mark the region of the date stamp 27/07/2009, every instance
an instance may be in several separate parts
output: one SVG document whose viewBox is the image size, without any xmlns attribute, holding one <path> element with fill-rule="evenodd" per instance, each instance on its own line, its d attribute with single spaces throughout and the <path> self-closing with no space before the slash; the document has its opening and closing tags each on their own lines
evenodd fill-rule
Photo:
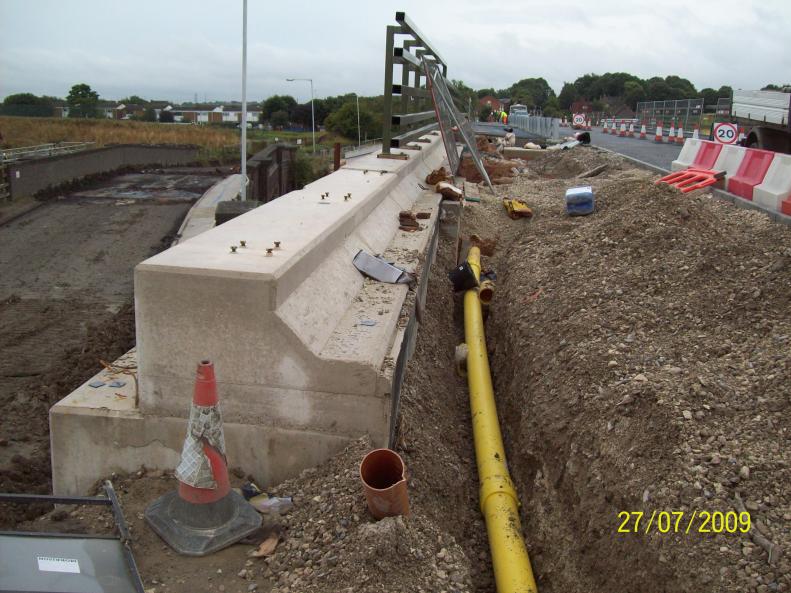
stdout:
<svg viewBox="0 0 791 593">
<path fill-rule="evenodd" d="M 696 510 L 690 511 L 675 511 L 655 510 L 650 514 L 640 511 L 622 511 L 617 514 L 619 523 L 617 533 L 641 533 L 645 534 L 656 533 L 664 534 L 677 533 L 687 534 L 696 533 L 712 533 L 716 534 L 727 533 L 748 533 L 751 528 L 751 518 L 749 512 L 730 512 Z"/>
</svg>

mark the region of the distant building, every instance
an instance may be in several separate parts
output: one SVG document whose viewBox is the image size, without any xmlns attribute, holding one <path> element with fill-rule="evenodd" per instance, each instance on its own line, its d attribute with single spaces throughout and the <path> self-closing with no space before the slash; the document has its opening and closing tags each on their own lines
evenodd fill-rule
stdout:
<svg viewBox="0 0 791 593">
<path fill-rule="evenodd" d="M 479 101 L 479 106 L 482 108 L 488 106 L 494 111 L 502 110 L 503 106 L 499 99 L 491 95 L 487 95 L 480 98 Z"/>
<path fill-rule="evenodd" d="M 572 103 L 570 109 L 571 113 L 576 114 L 581 113 L 583 114 L 588 113 L 592 113 L 593 109 L 592 103 L 586 100 L 579 100 Z"/>
<path fill-rule="evenodd" d="M 206 123 L 238 123 L 242 122 L 241 105 L 234 103 L 227 107 L 223 105 L 197 105 L 187 108 L 183 108 L 173 107 L 173 111 L 176 122 Z M 254 124 L 258 122 L 261 113 L 259 105 L 252 105 L 248 107 L 247 116 L 247 122 Z"/>
<path fill-rule="evenodd" d="M 169 111 L 173 113 L 175 122 L 188 122 L 201 124 L 212 123 L 241 123 L 241 102 L 232 102 L 228 106 L 213 104 L 201 104 L 185 106 L 173 105 L 167 101 L 161 100 L 151 101 L 144 105 L 136 104 L 125 104 L 114 101 L 108 101 L 100 100 L 97 107 L 100 117 L 119 120 L 128 120 L 134 118 L 142 118 L 148 109 L 154 109 L 157 119 L 162 111 Z M 261 106 L 257 103 L 248 103 L 247 123 L 257 124 L 261 113 Z M 70 111 L 66 104 L 54 106 L 54 117 L 67 118 Z"/>
</svg>

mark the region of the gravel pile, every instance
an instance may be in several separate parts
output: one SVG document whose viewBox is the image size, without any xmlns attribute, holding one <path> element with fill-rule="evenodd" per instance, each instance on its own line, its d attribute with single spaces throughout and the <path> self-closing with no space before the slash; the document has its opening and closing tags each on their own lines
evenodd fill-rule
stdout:
<svg viewBox="0 0 791 593">
<path fill-rule="evenodd" d="M 490 321 L 496 388 L 510 446 L 509 460 L 523 500 L 528 539 L 537 550 L 534 559 L 543 591 L 672 591 L 765 592 L 791 590 L 791 540 L 791 291 L 791 231 L 758 212 L 741 210 L 703 194 L 690 196 L 652 184 L 655 177 L 622 165 L 590 180 L 542 181 L 522 176 L 502 194 L 526 199 L 537 214 L 492 260 L 499 274 L 498 293 Z M 683 532 L 693 511 L 750 511 L 753 527 L 751 533 L 701 533 L 699 517 L 688 534 Z M 617 157 L 586 149 L 548 156 L 544 171 L 588 169 Z M 597 208 L 592 217 L 570 218 L 563 213 L 563 192 L 570 185 L 594 185 Z M 685 511 L 681 534 L 644 532 L 653 511 Z M 618 533 L 620 511 L 646 512 L 642 533 Z M 505 216 L 499 204 L 489 203 L 487 217 Z M 570 166 L 579 154 L 581 165 Z"/>
</svg>

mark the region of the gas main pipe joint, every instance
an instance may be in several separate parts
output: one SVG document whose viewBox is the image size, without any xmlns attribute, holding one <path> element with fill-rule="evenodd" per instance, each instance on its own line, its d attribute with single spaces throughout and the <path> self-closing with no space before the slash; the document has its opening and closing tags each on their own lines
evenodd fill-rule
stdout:
<svg viewBox="0 0 791 593">
<path fill-rule="evenodd" d="M 467 365 L 467 374 L 477 466 L 480 482 L 480 504 L 486 523 L 496 584 L 498 593 L 537 593 L 537 588 L 521 531 L 518 498 L 508 470 L 496 407 L 486 346 L 481 303 L 479 292 L 476 288 L 465 291 L 464 300 L 465 342 L 468 348 Z M 480 251 L 478 247 L 470 247 L 467 260 L 476 278 L 480 283 Z"/>
</svg>

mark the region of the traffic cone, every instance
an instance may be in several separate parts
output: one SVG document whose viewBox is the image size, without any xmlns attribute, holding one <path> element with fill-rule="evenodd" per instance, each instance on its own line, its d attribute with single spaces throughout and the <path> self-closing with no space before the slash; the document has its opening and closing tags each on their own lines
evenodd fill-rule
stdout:
<svg viewBox="0 0 791 593">
<path fill-rule="evenodd" d="M 621 120 L 620 124 L 619 133 L 619 137 L 625 137 L 626 135 L 626 128 L 625 121 Z"/>
<path fill-rule="evenodd" d="M 203 556 L 231 545 L 258 529 L 262 522 L 262 517 L 241 495 L 231 490 L 228 474 L 221 414 L 219 406 L 214 368 L 212 361 L 204 360 L 198 366 L 187 434 L 180 463 L 175 473 L 179 483 L 176 491 L 169 492 L 152 503 L 145 511 L 145 518 L 153 530 L 178 553 L 191 556 Z"/>
<path fill-rule="evenodd" d="M 586 121 L 586 131 L 591 131 L 592 129 L 591 121 L 592 120 L 588 119 Z"/>
<path fill-rule="evenodd" d="M 668 139 L 668 143 L 673 143 L 676 135 L 675 129 L 675 125 L 674 121 L 671 121 L 670 130 L 669 129 Z"/>
<path fill-rule="evenodd" d="M 699 139 L 699 128 L 697 124 L 694 124 L 692 138 L 695 139 Z"/>
<path fill-rule="evenodd" d="M 634 122 L 630 122 L 629 126 L 628 135 L 630 137 L 634 137 Z"/>
<path fill-rule="evenodd" d="M 608 124 L 606 119 L 605 118 L 602 131 L 604 134 L 608 134 Z"/>
<path fill-rule="evenodd" d="M 745 141 L 746 135 L 744 129 L 742 126 L 738 126 L 739 133 L 738 136 L 737 143 L 742 146 L 744 139 Z"/>
<path fill-rule="evenodd" d="M 646 132 L 647 134 L 645 121 L 643 121 L 641 125 L 641 127 L 639 137 L 641 139 L 646 139 Z"/>
<path fill-rule="evenodd" d="M 675 140 L 676 144 L 683 144 L 685 139 L 684 136 L 683 125 L 679 123 L 679 129 L 678 127 L 677 135 Z"/>
<path fill-rule="evenodd" d="M 655 138 L 655 142 L 658 143 L 662 143 L 663 141 L 663 129 L 662 122 L 658 120 L 657 121 L 656 125 Z"/>
</svg>

